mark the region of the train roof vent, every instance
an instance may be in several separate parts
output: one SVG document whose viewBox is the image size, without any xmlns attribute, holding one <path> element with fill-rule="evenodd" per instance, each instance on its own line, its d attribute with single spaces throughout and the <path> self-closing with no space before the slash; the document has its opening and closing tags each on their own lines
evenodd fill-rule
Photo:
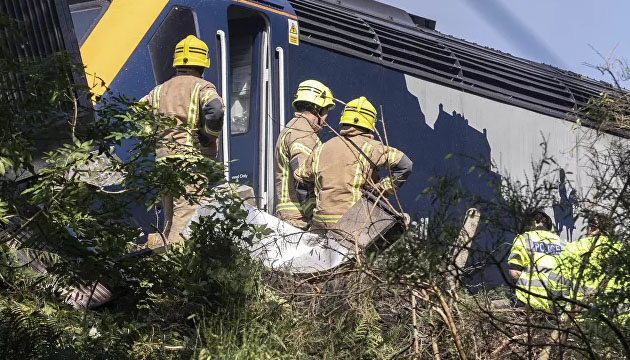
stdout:
<svg viewBox="0 0 630 360">
<path fill-rule="evenodd" d="M 431 19 L 425 18 L 417 15 L 411 14 L 409 14 L 413 22 L 416 26 L 421 27 L 427 28 L 431 30 L 435 30 L 436 26 L 436 21 Z"/>
<path fill-rule="evenodd" d="M 439 77 L 448 81 L 461 81 L 461 70 L 458 65 L 457 60 L 447 48 L 433 37 L 420 34 L 412 36 L 408 33 L 374 22 L 368 22 L 375 32 L 381 44 L 382 60 L 390 66 L 395 66 L 401 68 L 409 72 L 419 72 L 423 74 L 428 74 Z"/>
<path fill-rule="evenodd" d="M 574 97 L 577 107 L 581 108 L 587 105 L 588 101 L 593 97 L 597 97 L 601 93 L 605 91 L 616 91 L 612 85 L 602 81 L 598 81 L 567 71 L 555 68 L 553 68 L 562 82 L 568 87 Z"/>
<path fill-rule="evenodd" d="M 410 26 L 414 26 L 415 24 L 409 14 L 405 11 L 399 8 L 373 0 L 323 0 L 325 1 L 348 8 L 361 13 L 363 15 L 367 15 Z"/>
<path fill-rule="evenodd" d="M 547 108 L 555 111 L 564 112 L 574 108 L 575 103 L 570 90 L 558 78 L 555 74 L 539 67 L 527 61 L 520 61 L 512 56 L 467 43 L 445 38 L 443 40 L 446 47 L 450 49 L 457 59 L 462 70 L 463 86 L 502 96 L 506 101 L 530 104 L 531 106 Z"/>
<path fill-rule="evenodd" d="M 299 18 L 300 26 L 300 36 L 311 43 L 358 55 L 380 57 L 380 46 L 374 32 L 364 20 L 352 13 L 341 11 L 333 5 L 307 0 L 288 0 Z"/>
<path fill-rule="evenodd" d="M 301 39 L 310 43 L 359 57 L 433 81 L 471 93 L 557 117 L 561 117 L 586 105 L 591 97 L 596 96 L 603 91 L 613 90 L 610 85 L 592 80 L 580 75 L 510 55 L 435 31 L 435 22 L 371 0 L 288 0 L 294 8 L 301 26 Z"/>
</svg>

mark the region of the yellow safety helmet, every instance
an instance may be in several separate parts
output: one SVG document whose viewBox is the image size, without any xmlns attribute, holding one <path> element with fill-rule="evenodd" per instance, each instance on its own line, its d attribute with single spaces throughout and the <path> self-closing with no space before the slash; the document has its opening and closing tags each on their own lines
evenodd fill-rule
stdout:
<svg viewBox="0 0 630 360">
<path fill-rule="evenodd" d="M 342 124 L 358 126 L 374 131 L 376 118 L 376 108 L 364 97 L 362 96 L 347 103 L 342 114 L 340 122 Z"/>
<path fill-rule="evenodd" d="M 333 109 L 335 106 L 333 99 L 333 95 L 330 89 L 321 82 L 314 80 L 305 80 L 299 84 L 292 104 L 294 109 L 296 109 L 296 103 L 301 102 L 306 102 L 311 103 L 321 108 Z"/>
<path fill-rule="evenodd" d="M 189 35 L 178 43 L 175 48 L 174 56 L 173 67 L 184 66 L 196 66 L 208 68 L 210 65 L 210 60 L 208 56 L 209 49 L 205 42 L 204 42 L 193 35 Z"/>
</svg>

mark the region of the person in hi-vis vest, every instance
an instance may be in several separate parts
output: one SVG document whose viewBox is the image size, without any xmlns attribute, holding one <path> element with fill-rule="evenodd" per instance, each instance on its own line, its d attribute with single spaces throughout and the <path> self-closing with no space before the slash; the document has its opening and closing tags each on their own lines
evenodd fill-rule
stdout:
<svg viewBox="0 0 630 360">
<path fill-rule="evenodd" d="M 566 244 L 552 229 L 552 221 L 542 210 L 533 213 L 534 228 L 531 230 L 517 236 L 514 240 L 508 259 L 509 274 L 515 282 L 517 306 L 527 306 L 533 309 L 549 310 L 551 305 L 550 297 L 556 287 L 549 277 L 551 271 L 555 268 L 558 258 Z"/>
</svg>

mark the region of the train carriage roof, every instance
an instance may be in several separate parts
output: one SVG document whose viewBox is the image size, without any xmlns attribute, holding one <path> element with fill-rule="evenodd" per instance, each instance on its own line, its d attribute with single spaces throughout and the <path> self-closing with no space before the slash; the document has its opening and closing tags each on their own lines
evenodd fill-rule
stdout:
<svg viewBox="0 0 630 360">
<path fill-rule="evenodd" d="M 565 118 L 587 104 L 589 98 L 614 89 L 610 84 L 551 66 L 520 58 L 435 31 L 435 21 L 411 14 L 397 8 L 371 0 L 288 0 L 297 14 L 300 27 L 300 40 L 309 43 L 370 61 L 447 86 L 559 118 Z"/>
</svg>

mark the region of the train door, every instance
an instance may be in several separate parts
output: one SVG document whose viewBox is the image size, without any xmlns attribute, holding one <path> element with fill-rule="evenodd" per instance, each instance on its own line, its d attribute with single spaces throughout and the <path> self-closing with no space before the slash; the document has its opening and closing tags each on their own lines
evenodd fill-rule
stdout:
<svg viewBox="0 0 630 360">
<path fill-rule="evenodd" d="M 267 122 L 271 116 L 270 85 L 269 38 L 268 23 L 261 13 L 244 7 L 230 6 L 228 10 L 228 30 L 225 38 L 227 50 L 227 92 L 226 111 L 228 124 L 227 135 L 222 139 L 227 143 L 222 147 L 229 160 L 229 177 L 230 181 L 253 186 L 259 208 L 266 209 L 268 201 L 269 175 L 269 165 L 272 149 L 268 134 L 271 130 Z"/>
</svg>

